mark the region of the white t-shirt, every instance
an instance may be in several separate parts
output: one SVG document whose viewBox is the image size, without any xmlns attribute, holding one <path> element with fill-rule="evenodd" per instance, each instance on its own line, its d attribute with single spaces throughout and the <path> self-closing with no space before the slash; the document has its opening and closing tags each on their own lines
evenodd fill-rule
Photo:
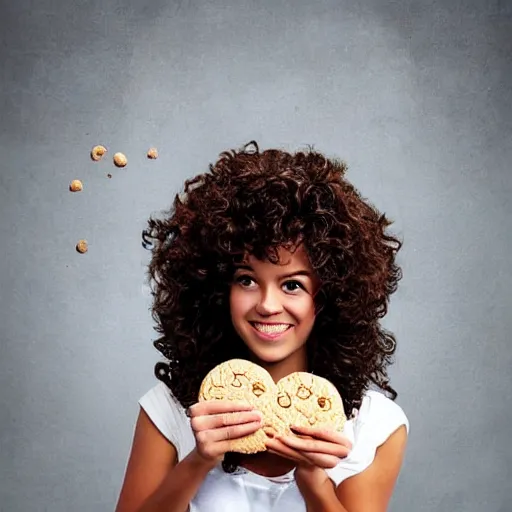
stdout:
<svg viewBox="0 0 512 512">
<path fill-rule="evenodd" d="M 306 505 L 295 482 L 292 471 L 283 476 L 272 478 L 264 477 L 242 468 L 231 474 L 225 473 L 220 464 L 210 471 L 190 505 L 190 512 L 266 512 L 275 510 L 301 512 L 306 512 Z M 363 398 L 362 405 L 356 418 L 347 421 L 343 433 L 352 441 L 353 447 L 349 455 L 334 468 L 326 471 L 336 486 L 346 479 L 363 471 L 373 462 L 377 448 L 397 429 L 404 424 L 409 431 L 408 420 L 402 409 L 396 403 L 377 391 L 368 391 Z M 160 382 L 140 399 L 139 403 L 158 429 L 176 448 L 179 462 L 196 446 L 189 419 L 183 408 L 164 383 Z"/>
</svg>

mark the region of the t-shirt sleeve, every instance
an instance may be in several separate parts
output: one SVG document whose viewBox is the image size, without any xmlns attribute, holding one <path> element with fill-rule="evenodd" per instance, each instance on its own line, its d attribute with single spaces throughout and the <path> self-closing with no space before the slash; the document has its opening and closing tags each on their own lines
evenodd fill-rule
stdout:
<svg viewBox="0 0 512 512">
<path fill-rule="evenodd" d="M 194 447 L 195 443 L 189 421 L 182 406 L 172 394 L 163 382 L 160 382 L 139 399 L 139 404 L 160 432 L 166 438 L 173 444 L 176 449 L 179 461 L 183 459 Z"/>
<path fill-rule="evenodd" d="M 352 451 L 335 467 L 325 471 L 336 486 L 348 478 L 362 472 L 372 464 L 378 447 L 382 445 L 389 437 L 393 433 L 403 424 L 409 432 L 409 422 L 404 412 L 400 406 L 380 392 L 370 391 L 365 395 L 359 414 L 355 420 L 347 422 L 344 433 L 352 441 Z"/>
</svg>

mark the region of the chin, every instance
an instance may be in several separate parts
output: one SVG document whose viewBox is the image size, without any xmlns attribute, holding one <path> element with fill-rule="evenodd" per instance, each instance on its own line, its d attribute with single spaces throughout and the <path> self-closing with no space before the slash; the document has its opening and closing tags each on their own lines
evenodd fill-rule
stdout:
<svg viewBox="0 0 512 512">
<path fill-rule="evenodd" d="M 287 356 L 281 356 L 264 354 L 252 353 L 254 358 L 258 361 L 263 364 L 270 365 L 275 365 L 287 360 Z"/>
<path fill-rule="evenodd" d="M 263 350 L 261 347 L 248 345 L 248 348 L 254 359 L 261 365 L 277 365 L 282 363 L 295 361 L 301 350 L 302 347 L 284 348 L 286 347 L 265 347 Z"/>
<path fill-rule="evenodd" d="M 263 349 L 247 344 L 247 347 L 252 357 L 257 361 L 268 364 L 273 364 L 278 363 L 288 358 L 290 354 L 288 351 L 284 352 L 274 347 L 270 347 Z"/>
</svg>

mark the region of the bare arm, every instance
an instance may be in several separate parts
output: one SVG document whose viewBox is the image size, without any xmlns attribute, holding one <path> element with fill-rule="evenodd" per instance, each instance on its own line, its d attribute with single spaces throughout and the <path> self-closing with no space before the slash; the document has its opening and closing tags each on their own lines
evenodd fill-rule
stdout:
<svg viewBox="0 0 512 512">
<path fill-rule="evenodd" d="M 373 462 L 366 470 L 359 474 L 349 478 L 340 484 L 336 490 L 336 495 L 348 512 L 386 512 L 402 465 L 407 441 L 407 431 L 405 426 L 401 426 L 378 448 Z"/>
<path fill-rule="evenodd" d="M 159 431 L 151 421 L 145 412 L 141 409 L 137 420 L 131 453 L 129 459 L 123 484 L 115 512 L 156 512 L 162 510 L 169 512 L 186 512 L 189 503 L 197 491 L 208 472 L 213 466 L 208 464 L 193 451 L 188 457 L 178 464 L 176 449 Z"/>
<path fill-rule="evenodd" d="M 309 440 L 287 437 L 281 439 L 285 446 L 275 441 L 267 443 L 285 455 L 296 459 L 299 463 L 295 476 L 297 483 L 306 503 L 308 512 L 386 512 L 401 467 L 407 440 L 407 431 L 405 426 L 401 426 L 378 448 L 373 462 L 366 470 L 345 480 L 336 488 L 322 468 L 322 464 L 326 467 L 335 467 L 330 459 L 336 448 L 335 443 L 331 446 L 319 440 L 318 436 L 323 435 L 325 440 L 330 436 L 333 440 L 340 435 L 333 433 L 317 432 L 317 440 Z M 315 458 L 317 464 L 303 464 L 297 456 L 306 457 L 310 459 Z M 307 429 L 312 434 L 314 429 Z"/>
<path fill-rule="evenodd" d="M 117 507 L 115 512 L 186 512 L 191 501 L 198 491 L 209 471 L 215 467 L 229 449 L 231 439 L 235 439 L 255 432 L 261 425 L 261 414 L 252 410 L 252 406 L 226 401 L 216 401 L 196 404 L 190 408 L 192 416 L 191 424 L 196 440 L 196 447 L 187 457 L 178 463 L 176 449 L 160 432 L 141 408 L 138 418 L 131 451 Z"/>
</svg>

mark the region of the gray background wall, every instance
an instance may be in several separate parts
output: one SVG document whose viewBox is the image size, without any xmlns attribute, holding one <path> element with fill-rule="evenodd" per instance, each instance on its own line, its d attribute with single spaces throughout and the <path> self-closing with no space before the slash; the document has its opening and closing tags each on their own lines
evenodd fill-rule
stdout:
<svg viewBox="0 0 512 512">
<path fill-rule="evenodd" d="M 395 229 L 406 241 L 401 257 L 406 275 L 385 322 L 399 337 L 398 359 L 391 376 L 412 425 L 408 455 L 390 508 L 395 511 L 512 511 L 512 443 L 510 439 L 512 370 L 511 225 L 512 5 L 505 1 L 383 1 L 125 0 L 75 2 L 51 0 L 4 0 L 1 7 L 0 180 L 0 509 L 5 512 L 114 510 L 138 409 L 137 400 L 154 382 L 152 366 L 159 357 L 150 344 L 154 337 L 144 273 L 149 254 L 141 247 L 140 234 L 149 215 L 167 207 L 185 178 L 202 171 L 222 151 L 256 138 L 262 147 L 303 148 L 308 144 L 348 162 L 352 181 L 396 221 Z M 109 157 L 99 163 L 90 162 L 88 150 L 100 142 L 109 148 Z M 125 151 L 130 162 L 124 170 L 114 169 L 110 158 L 115 151 Z M 66 189 L 73 178 L 82 179 L 85 191 L 73 195 Z M 91 247 L 85 256 L 73 249 L 79 238 L 87 238 Z M 152 144 L 160 149 L 160 159 L 148 162 L 144 153 Z"/>
</svg>

